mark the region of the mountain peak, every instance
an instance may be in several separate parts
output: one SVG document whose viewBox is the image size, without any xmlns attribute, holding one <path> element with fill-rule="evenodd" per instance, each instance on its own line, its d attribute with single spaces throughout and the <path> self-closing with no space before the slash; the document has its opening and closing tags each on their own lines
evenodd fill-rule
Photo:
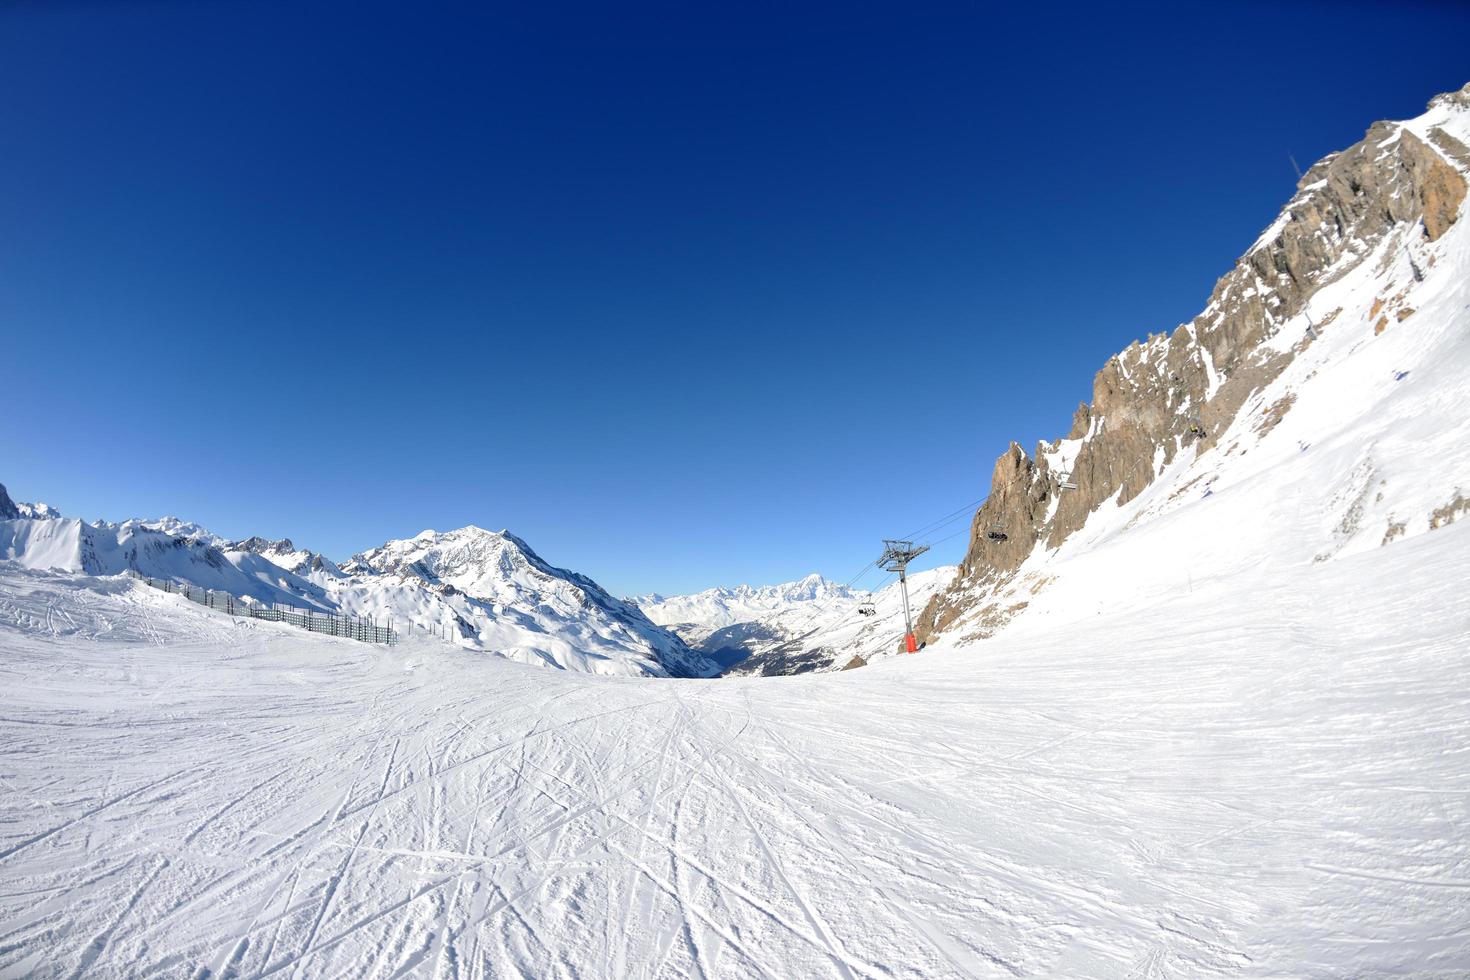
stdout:
<svg viewBox="0 0 1470 980">
<path fill-rule="evenodd" d="M 472 524 L 450 530 L 426 529 L 412 538 L 391 540 L 376 548 L 355 555 L 343 565 L 343 570 L 356 574 L 395 574 L 453 586 L 469 594 L 488 599 L 502 597 L 506 590 L 529 586 L 528 579 L 553 578 L 571 580 L 572 576 L 548 565 L 522 540 L 505 530 L 493 531 Z"/>
<path fill-rule="evenodd" d="M 668 596 L 652 594 L 632 599 L 654 622 L 666 625 L 695 625 L 707 630 L 751 622 L 769 622 L 773 616 L 799 612 L 804 616 L 815 606 L 847 606 L 867 594 L 855 592 L 845 585 L 836 585 L 815 571 L 800 579 L 775 585 L 719 587 L 688 595 Z"/>
<path fill-rule="evenodd" d="M 473 524 L 468 524 L 461 527 L 441 530 L 432 528 L 423 530 L 410 539 L 394 539 L 418 542 L 485 540 L 492 541 L 508 540 L 523 545 L 522 541 L 506 529 L 496 531 Z"/>
<path fill-rule="evenodd" d="M 228 544 L 228 540 L 214 533 L 195 522 L 186 520 L 173 515 L 167 515 L 154 519 L 132 519 L 122 522 L 121 526 L 134 526 L 156 531 L 176 537 L 191 538 L 211 545 L 220 546 Z"/>
<path fill-rule="evenodd" d="M 56 519 L 62 516 L 59 510 L 44 503 L 28 503 L 15 501 L 10 498 L 4 486 L 0 484 L 0 520 L 23 519 Z"/>
</svg>

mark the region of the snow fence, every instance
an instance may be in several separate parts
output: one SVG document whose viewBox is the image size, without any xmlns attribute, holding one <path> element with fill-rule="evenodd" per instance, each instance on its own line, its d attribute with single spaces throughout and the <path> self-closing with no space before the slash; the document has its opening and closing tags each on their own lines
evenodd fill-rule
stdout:
<svg viewBox="0 0 1470 980">
<path fill-rule="evenodd" d="M 397 640 L 393 626 L 380 626 L 373 620 L 361 617 L 343 616 L 276 604 L 267 605 L 239 598 L 227 593 L 195 587 L 165 579 L 156 579 L 129 569 L 127 575 L 161 591 L 178 594 L 198 604 L 235 616 L 283 623 L 313 632 L 348 638 L 370 643 L 392 644 Z"/>
</svg>

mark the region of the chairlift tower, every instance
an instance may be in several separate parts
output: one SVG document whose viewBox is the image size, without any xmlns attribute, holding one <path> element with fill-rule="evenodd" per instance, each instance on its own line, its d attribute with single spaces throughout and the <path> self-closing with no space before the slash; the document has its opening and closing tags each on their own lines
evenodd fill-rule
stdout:
<svg viewBox="0 0 1470 980">
<path fill-rule="evenodd" d="M 910 606 L 906 584 L 906 566 L 913 559 L 930 550 L 928 545 L 915 545 L 913 541 L 884 539 L 884 551 L 877 562 L 878 567 L 888 572 L 898 572 L 906 628 L 905 645 L 907 653 L 917 653 L 917 645 L 913 631 Z"/>
</svg>

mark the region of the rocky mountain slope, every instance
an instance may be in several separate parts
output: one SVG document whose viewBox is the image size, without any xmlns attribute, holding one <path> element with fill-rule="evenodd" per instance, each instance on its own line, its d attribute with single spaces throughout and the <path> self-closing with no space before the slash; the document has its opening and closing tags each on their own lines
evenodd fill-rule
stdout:
<svg viewBox="0 0 1470 980">
<path fill-rule="evenodd" d="M 0 484 L 0 520 L 5 520 L 21 518 L 32 519 L 43 519 L 58 518 L 62 515 L 58 510 L 45 503 L 29 503 L 13 501 L 9 496 L 4 486 Z"/>
<path fill-rule="evenodd" d="M 1313 165 L 1280 215 L 1218 283 L 1202 314 L 1168 334 L 1152 335 L 1111 359 L 1096 376 L 1092 402 L 1078 407 L 1070 433 L 1029 453 L 1015 443 L 995 464 L 989 497 L 973 519 L 969 548 L 953 581 L 928 603 L 918 621 L 920 637 L 986 638 L 1009 622 L 1056 582 L 1055 562 L 1103 535 L 1156 518 L 1170 507 L 1207 498 L 1234 479 L 1296 454 L 1323 453 L 1327 442 L 1342 445 L 1341 471 L 1320 474 L 1301 505 L 1304 520 L 1326 518 L 1319 539 L 1319 560 L 1401 539 L 1442 525 L 1466 510 L 1470 460 L 1444 433 L 1464 429 L 1465 407 L 1450 396 L 1453 386 L 1424 394 L 1434 433 L 1385 432 L 1380 426 L 1395 401 L 1424 385 L 1437 358 L 1448 357 L 1468 328 L 1461 292 L 1470 275 L 1463 215 L 1470 161 L 1470 87 L 1435 98 L 1424 115 L 1407 122 L 1376 122 L 1360 142 Z M 1387 477 L 1391 458 L 1399 472 Z"/>
</svg>

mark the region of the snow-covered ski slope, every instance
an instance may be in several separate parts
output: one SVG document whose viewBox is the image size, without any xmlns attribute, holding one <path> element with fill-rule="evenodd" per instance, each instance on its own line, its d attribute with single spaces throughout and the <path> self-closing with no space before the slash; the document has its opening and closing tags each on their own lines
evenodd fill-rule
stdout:
<svg viewBox="0 0 1470 980">
<path fill-rule="evenodd" d="M 0 572 L 0 668 L 6 679 L 0 745 L 0 971 L 7 976 L 1341 976 L 1465 976 L 1470 959 L 1470 663 L 1470 526 L 1465 521 L 1391 546 L 1282 573 L 1264 566 L 1134 608 L 1105 607 L 1046 631 L 1017 629 L 964 649 L 941 647 L 843 674 L 680 682 L 554 673 L 427 641 L 384 649 L 226 617 L 129 583 L 5 567 Z"/>
</svg>

